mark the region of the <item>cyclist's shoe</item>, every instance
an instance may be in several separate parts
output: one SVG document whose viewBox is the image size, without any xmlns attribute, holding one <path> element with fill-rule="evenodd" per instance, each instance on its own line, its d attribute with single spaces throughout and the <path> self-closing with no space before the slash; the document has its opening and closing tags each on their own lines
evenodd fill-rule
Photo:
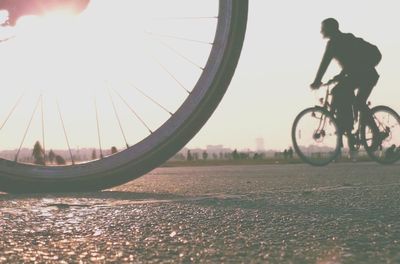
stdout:
<svg viewBox="0 0 400 264">
<path fill-rule="evenodd" d="M 356 151 L 358 150 L 358 146 L 357 142 L 358 142 L 357 138 L 355 134 L 351 134 L 351 133 L 347 136 L 348 140 L 348 144 L 350 151 Z"/>
<path fill-rule="evenodd" d="M 389 137 L 390 133 L 386 131 L 379 131 L 378 133 L 374 134 L 374 135 L 371 146 L 370 147 L 371 150 L 374 151 L 378 150 L 378 148 L 380 148 L 382 144 L 382 141 Z"/>
<path fill-rule="evenodd" d="M 380 131 L 379 134 L 378 133 L 380 143 L 384 140 L 389 137 L 390 133 L 386 131 Z"/>
</svg>

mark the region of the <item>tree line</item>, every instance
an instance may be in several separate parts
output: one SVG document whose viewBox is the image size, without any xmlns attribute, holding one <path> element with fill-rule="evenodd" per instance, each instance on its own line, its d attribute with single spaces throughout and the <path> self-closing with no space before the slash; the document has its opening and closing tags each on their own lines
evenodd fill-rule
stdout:
<svg viewBox="0 0 400 264">
<path fill-rule="evenodd" d="M 193 152 L 190 150 L 186 150 L 186 155 L 181 152 L 176 154 L 173 158 L 174 160 L 183 161 L 211 160 L 264 160 L 268 158 L 264 152 L 259 152 L 239 151 L 235 148 L 232 152 L 216 153 L 209 153 L 205 150 L 201 152 Z M 294 151 L 292 147 L 290 147 L 280 152 L 279 151 L 275 152 L 272 158 L 277 159 L 286 159 L 284 160 L 294 159 Z"/>
<path fill-rule="evenodd" d="M 51 149 L 47 154 L 39 141 L 36 141 L 33 148 L 32 153 L 33 163 L 39 165 L 44 165 L 48 164 L 57 165 L 64 165 L 67 163 L 65 158 L 61 155 L 56 153 Z M 101 152 L 98 156 L 96 149 L 93 149 L 91 155 L 91 160 L 95 160 L 99 158 L 103 158 L 103 156 Z M 112 146 L 110 150 L 110 154 L 114 154 L 118 153 L 118 149 L 114 146 Z M 77 161 L 76 157 L 72 157 L 75 158 Z"/>
</svg>

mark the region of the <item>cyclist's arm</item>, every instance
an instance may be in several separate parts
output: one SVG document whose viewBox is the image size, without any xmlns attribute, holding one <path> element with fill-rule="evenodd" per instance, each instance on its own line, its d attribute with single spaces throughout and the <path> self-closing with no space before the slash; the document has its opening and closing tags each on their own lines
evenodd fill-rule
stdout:
<svg viewBox="0 0 400 264">
<path fill-rule="evenodd" d="M 338 75 L 334 76 L 335 77 L 331 80 L 335 81 L 339 81 L 343 79 L 346 75 L 345 71 L 343 69 Z"/>
<path fill-rule="evenodd" d="M 319 67 L 316 77 L 314 81 L 314 84 L 320 84 L 323 77 L 333 57 L 332 47 L 330 42 L 328 42 L 325 52 Z"/>
</svg>

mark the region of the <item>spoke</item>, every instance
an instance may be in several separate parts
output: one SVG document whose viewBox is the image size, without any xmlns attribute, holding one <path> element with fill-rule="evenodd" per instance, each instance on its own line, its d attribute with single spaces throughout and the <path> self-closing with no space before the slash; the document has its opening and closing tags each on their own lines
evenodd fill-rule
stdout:
<svg viewBox="0 0 400 264">
<path fill-rule="evenodd" d="M 140 93 L 145 97 L 151 101 L 166 112 L 172 116 L 173 114 L 172 112 L 167 109 L 167 108 L 163 106 L 158 102 L 154 99 L 149 96 L 140 89 L 134 85 L 130 83 L 129 85 L 139 92 Z"/>
<path fill-rule="evenodd" d="M 62 126 L 64 134 L 68 148 L 72 164 L 74 165 L 75 164 L 72 153 L 68 137 L 65 126 L 61 111 L 60 106 L 57 100 L 57 107 L 59 115 L 59 116 Z"/>
<path fill-rule="evenodd" d="M 129 145 L 127 141 L 125 133 L 122 126 L 121 121 L 116 108 L 112 95 L 110 91 L 110 89 L 108 89 L 108 92 L 110 100 L 111 101 L 114 112 L 115 115 L 118 122 L 119 126 L 120 129 L 124 140 L 127 148 L 129 148 Z"/>
<path fill-rule="evenodd" d="M 194 20 L 213 19 L 217 19 L 220 17 L 216 16 L 203 16 L 201 17 L 163 17 L 153 18 L 153 20 Z"/>
<path fill-rule="evenodd" d="M 44 118 L 43 101 L 43 95 L 41 95 L 40 103 L 41 105 L 41 114 L 42 130 L 42 141 L 44 164 L 45 166 L 46 164 L 46 156 L 45 139 L 45 129 Z"/>
<path fill-rule="evenodd" d="M 158 65 L 170 76 L 177 84 L 189 94 L 192 93 L 176 78 L 178 77 L 174 77 L 176 76 L 170 72 L 164 65 L 160 63 L 157 59 L 153 58 L 153 60 L 155 60 Z"/>
<path fill-rule="evenodd" d="M 148 57 L 164 71 L 178 84 L 178 86 L 182 88 L 186 93 L 190 94 L 191 92 L 190 90 L 186 88 L 183 84 L 171 71 L 167 69 L 167 67 L 162 64 L 153 54 L 146 49 L 142 49 L 143 52 L 146 53 Z"/>
<path fill-rule="evenodd" d="M 198 68 L 203 71 L 204 69 L 205 68 L 201 66 L 196 63 L 172 47 L 164 42 L 160 40 L 158 42 L 163 46 L 170 50 L 171 51 L 175 54 L 188 62 Z"/>
<path fill-rule="evenodd" d="M 94 101 L 94 102 L 96 117 L 97 130 L 98 136 L 98 140 L 100 151 L 100 157 L 101 159 L 104 158 L 102 150 L 101 139 L 100 129 L 99 118 L 98 111 L 97 100 L 95 96 Z"/>
<path fill-rule="evenodd" d="M 26 129 L 23 136 L 21 143 L 15 157 L 15 160 L 13 161 L 17 162 L 20 152 L 25 140 L 30 127 L 33 119 L 38 108 L 42 97 L 42 94 L 41 94 L 38 99 L 31 116 Z"/>
<path fill-rule="evenodd" d="M 212 45 L 215 44 L 211 42 L 194 39 L 177 36 L 152 32 L 145 32 L 148 34 L 154 36 L 156 36 L 164 38 L 169 38 L 174 39 L 191 42 L 208 45 Z"/>
<path fill-rule="evenodd" d="M 6 118 L 2 125 L 0 126 L 0 130 L 2 130 L 8 121 L 10 117 L 11 117 L 15 110 L 18 106 L 25 95 L 25 90 L 18 99 L 9 113 Z"/>
<path fill-rule="evenodd" d="M 0 43 L 8 41 L 16 37 L 14 36 L 11 37 L 3 39 L 0 39 Z"/>
<path fill-rule="evenodd" d="M 146 128 L 149 132 L 151 135 L 153 132 L 148 125 L 144 122 L 143 118 L 140 117 L 137 113 L 127 102 L 114 88 L 113 90 L 123 102 L 130 110 L 134 115 Z"/>
</svg>

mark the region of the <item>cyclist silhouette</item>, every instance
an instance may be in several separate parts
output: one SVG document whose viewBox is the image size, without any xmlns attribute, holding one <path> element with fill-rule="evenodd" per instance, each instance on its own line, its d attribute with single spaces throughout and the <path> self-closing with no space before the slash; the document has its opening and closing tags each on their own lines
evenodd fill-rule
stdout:
<svg viewBox="0 0 400 264">
<path fill-rule="evenodd" d="M 375 68 L 376 64 L 379 63 L 381 56 L 378 49 L 376 49 L 378 54 L 376 60 L 372 62 L 368 61 L 369 54 L 364 53 L 363 43 L 367 43 L 370 46 L 374 46 L 366 42 L 350 33 L 344 33 L 339 30 L 339 22 L 333 18 L 329 18 L 322 21 L 321 30 L 322 37 L 329 39 L 328 43 L 316 76 L 314 82 L 309 86 L 313 89 L 318 89 L 322 85 L 321 81 L 332 59 L 336 60 L 342 68 L 342 72 L 333 78 L 338 84 L 332 89 L 332 105 L 336 112 L 338 121 L 339 131 L 342 135 L 347 134 L 350 150 L 354 150 L 353 138 L 351 133 L 353 129 L 354 119 L 358 119 L 357 112 L 363 113 L 368 110 L 367 100 L 380 77 Z"/>
</svg>

